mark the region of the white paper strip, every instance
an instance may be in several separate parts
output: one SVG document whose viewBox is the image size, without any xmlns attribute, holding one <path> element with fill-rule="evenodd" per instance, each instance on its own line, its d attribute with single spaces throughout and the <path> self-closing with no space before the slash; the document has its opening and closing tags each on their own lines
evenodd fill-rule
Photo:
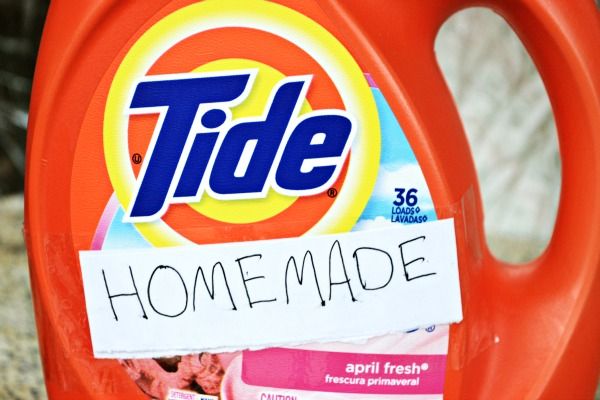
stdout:
<svg viewBox="0 0 600 400">
<path fill-rule="evenodd" d="M 215 352 L 329 341 L 354 340 L 436 324 L 457 322 L 462 319 L 453 219 L 368 231 L 312 237 L 158 249 L 82 251 L 80 257 L 94 355 L 99 358 L 142 358 L 210 351 Z"/>
</svg>

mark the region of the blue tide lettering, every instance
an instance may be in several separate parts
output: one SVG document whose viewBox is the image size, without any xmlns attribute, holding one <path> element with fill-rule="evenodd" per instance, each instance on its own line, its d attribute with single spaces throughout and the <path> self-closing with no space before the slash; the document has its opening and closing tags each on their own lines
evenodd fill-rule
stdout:
<svg viewBox="0 0 600 400">
<path fill-rule="evenodd" d="M 250 194 L 265 194 L 267 179 L 289 122 L 293 115 L 297 113 L 303 99 L 302 92 L 307 83 L 303 80 L 297 81 L 286 81 L 274 90 L 274 94 L 267 109 L 268 113 L 265 119 L 261 120 L 239 123 L 232 126 L 223 141 L 221 148 L 228 150 L 219 152 L 212 169 L 219 172 L 211 175 L 210 180 L 210 188 L 217 197 L 226 198 L 218 195 L 230 195 L 235 194 L 237 198 Z M 253 150 L 248 156 L 248 161 L 241 157 L 250 140 L 255 142 Z M 240 172 L 240 176 L 236 176 L 235 172 L 242 161 L 246 165 Z"/>
<path fill-rule="evenodd" d="M 149 149 L 150 157 L 146 157 L 148 161 L 143 165 L 139 181 L 139 187 L 129 214 L 132 219 L 151 217 L 166 212 L 166 201 L 174 187 L 174 177 L 199 106 L 208 103 L 221 103 L 235 100 L 243 94 L 250 78 L 249 72 L 237 75 L 188 77 L 177 79 L 150 78 L 139 83 L 136 88 L 130 108 L 136 112 L 142 114 L 162 112 L 162 124 L 158 129 L 153 148 Z M 199 146 L 206 145 L 206 140 L 200 140 Z M 181 188 L 184 193 L 189 193 L 189 188 Z"/>
<path fill-rule="evenodd" d="M 124 222 L 149 222 L 161 217 L 171 203 L 199 201 L 205 191 L 219 200 L 262 198 L 272 188 L 281 194 L 293 196 L 315 195 L 328 189 L 337 179 L 346 160 L 354 137 L 355 124 L 352 116 L 344 110 L 319 110 L 298 116 L 310 84 L 311 76 L 296 76 L 283 79 L 273 90 L 261 117 L 232 120 L 232 108 L 245 101 L 253 84 L 257 70 L 202 74 L 179 74 L 147 77 L 136 86 L 130 108 L 131 114 L 161 114 L 145 157 Z"/>
<path fill-rule="evenodd" d="M 336 170 L 342 167 L 340 159 L 348 153 L 353 125 L 348 117 L 341 115 L 314 115 L 300 122 L 291 135 L 282 156 L 276 176 L 276 182 L 279 187 L 292 195 L 299 191 L 313 190 L 317 191 L 332 184 L 331 177 L 337 177 Z"/>
</svg>

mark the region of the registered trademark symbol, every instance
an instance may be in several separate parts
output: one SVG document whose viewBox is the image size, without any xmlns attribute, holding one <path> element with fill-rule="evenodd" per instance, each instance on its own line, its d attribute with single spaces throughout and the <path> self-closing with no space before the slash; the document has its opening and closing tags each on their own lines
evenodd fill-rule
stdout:
<svg viewBox="0 0 600 400">
<path fill-rule="evenodd" d="M 134 153 L 132 156 L 132 160 L 134 164 L 140 164 L 142 162 L 142 158 L 141 154 L 137 153 Z"/>
<path fill-rule="evenodd" d="M 333 188 L 331 188 L 327 191 L 327 195 L 331 198 L 336 197 L 338 193 L 337 189 Z"/>
</svg>

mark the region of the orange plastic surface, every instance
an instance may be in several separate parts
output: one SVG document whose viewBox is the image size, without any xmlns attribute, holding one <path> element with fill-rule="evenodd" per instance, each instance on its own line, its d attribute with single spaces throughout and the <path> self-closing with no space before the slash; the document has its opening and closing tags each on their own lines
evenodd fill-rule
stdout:
<svg viewBox="0 0 600 400">
<path fill-rule="evenodd" d="M 364 0 L 318 0 L 318 4 L 337 24 L 338 35 L 376 80 L 404 128 L 423 169 L 440 217 L 453 216 L 462 222 L 458 234 L 464 321 L 451 327 L 445 398 L 517 399 L 526 398 L 592 398 L 600 371 L 600 142 L 600 13 L 592 0 L 377 0 L 377 7 Z M 51 399 L 140 399 L 145 398 L 116 361 L 93 359 L 69 214 L 72 158 L 83 117 L 99 81 L 136 32 L 156 15 L 166 13 L 192 1 L 147 0 L 142 2 L 53 0 L 49 12 L 36 71 L 28 141 L 26 195 L 26 231 L 37 322 L 47 388 Z M 453 13 L 468 6 L 488 6 L 507 19 L 524 42 L 539 69 L 550 96 L 559 133 L 562 162 L 562 195 L 554 234 L 546 252 L 534 262 L 517 268 L 495 260 L 485 246 L 482 209 L 475 171 L 456 109 L 435 59 L 433 43 L 440 26 Z M 281 0 L 285 4 L 305 7 L 309 0 Z M 74 277 L 62 280 L 64 270 Z"/>
</svg>

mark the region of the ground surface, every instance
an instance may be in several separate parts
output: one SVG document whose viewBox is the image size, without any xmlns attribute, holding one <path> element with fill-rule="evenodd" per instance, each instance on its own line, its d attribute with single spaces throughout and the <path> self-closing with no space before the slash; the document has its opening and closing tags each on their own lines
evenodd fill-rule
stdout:
<svg viewBox="0 0 600 400">
<path fill-rule="evenodd" d="M 21 196 L 0 197 L 0 400 L 37 399 L 46 398 L 41 370 L 28 275 L 27 262 L 23 240 L 22 229 L 23 213 L 22 215 L 23 202 Z"/>
</svg>

